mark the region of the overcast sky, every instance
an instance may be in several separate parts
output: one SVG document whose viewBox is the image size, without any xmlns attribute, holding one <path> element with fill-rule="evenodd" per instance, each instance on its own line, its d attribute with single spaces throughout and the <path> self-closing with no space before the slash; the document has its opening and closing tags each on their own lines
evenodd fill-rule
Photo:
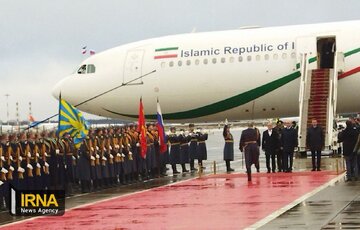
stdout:
<svg viewBox="0 0 360 230">
<path fill-rule="evenodd" d="M 247 25 L 272 26 L 360 19 L 360 0 L 304 0 L 300 1 L 278 0 L 128 0 L 63 0 L 59 1 L 37 0 L 0 0 L 0 120 L 6 121 L 6 99 L 5 94 L 9 93 L 9 105 L 10 119 L 15 119 L 15 103 L 19 101 L 20 119 L 27 119 L 28 113 L 28 103 L 32 102 L 32 111 L 35 119 L 40 120 L 57 113 L 58 103 L 51 95 L 51 89 L 60 79 L 73 72 L 76 68 L 87 56 L 81 54 L 81 48 L 86 45 L 98 52 L 126 43 L 153 37 L 189 32 L 196 28 L 196 32 L 234 29 Z"/>
</svg>

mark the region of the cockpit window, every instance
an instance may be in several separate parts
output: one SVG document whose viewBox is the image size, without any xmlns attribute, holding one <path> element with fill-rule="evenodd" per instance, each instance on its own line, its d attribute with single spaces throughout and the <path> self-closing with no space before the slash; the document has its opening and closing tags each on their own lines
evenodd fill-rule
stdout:
<svg viewBox="0 0 360 230">
<path fill-rule="evenodd" d="M 96 67 L 95 69 L 95 65 L 91 64 L 90 63 L 87 67 L 87 72 L 88 74 L 93 73 L 95 73 Z"/>
<path fill-rule="evenodd" d="M 96 68 L 95 65 L 91 64 L 87 65 L 83 65 L 78 69 L 77 73 L 80 74 L 88 74 L 95 73 Z"/>
<path fill-rule="evenodd" d="M 82 65 L 78 70 L 77 73 L 80 74 L 85 74 L 86 72 L 86 65 Z"/>
</svg>

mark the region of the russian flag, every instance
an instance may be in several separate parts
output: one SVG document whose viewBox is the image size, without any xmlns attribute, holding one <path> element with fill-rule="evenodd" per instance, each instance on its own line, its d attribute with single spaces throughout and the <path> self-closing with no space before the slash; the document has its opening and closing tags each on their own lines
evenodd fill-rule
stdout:
<svg viewBox="0 0 360 230">
<path fill-rule="evenodd" d="M 163 122 L 163 119 L 159 102 L 159 100 L 157 100 L 157 126 L 159 138 L 160 152 L 161 153 L 162 153 L 166 152 L 167 148 L 167 146 L 165 140 L 165 134 Z"/>
<path fill-rule="evenodd" d="M 87 50 L 87 46 L 84 46 L 82 49 L 82 54 L 86 54 Z"/>
</svg>

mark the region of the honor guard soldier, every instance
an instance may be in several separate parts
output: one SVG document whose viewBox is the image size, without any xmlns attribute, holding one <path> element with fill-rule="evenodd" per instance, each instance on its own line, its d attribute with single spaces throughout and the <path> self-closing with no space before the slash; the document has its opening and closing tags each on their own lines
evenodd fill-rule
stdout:
<svg viewBox="0 0 360 230">
<path fill-rule="evenodd" d="M 125 156 L 122 152 L 123 147 L 122 140 L 121 128 L 118 128 L 115 133 L 115 142 L 116 156 L 115 160 L 116 170 L 117 176 L 118 174 L 119 182 L 122 184 L 124 184 L 124 167 L 123 169 L 124 157 Z"/>
<path fill-rule="evenodd" d="M 129 177 L 131 182 L 134 182 L 137 177 L 136 156 L 135 157 L 136 147 L 136 139 L 133 132 L 132 131 L 130 126 L 126 127 L 126 133 L 128 140 L 129 159 Z"/>
<path fill-rule="evenodd" d="M 102 170 L 101 162 L 101 158 L 100 153 L 101 155 L 100 146 L 100 138 L 99 134 L 101 133 L 100 130 L 101 129 L 98 129 L 95 134 L 93 142 L 95 155 L 95 168 L 96 178 L 94 187 L 96 187 L 96 189 L 101 189 L 102 185 L 102 173 L 101 168 Z"/>
<path fill-rule="evenodd" d="M 114 136 L 115 134 L 113 128 L 109 129 L 108 136 L 107 147 L 109 156 L 109 160 L 108 164 L 109 168 L 109 182 L 110 186 L 115 186 L 117 183 L 117 176 L 115 168 L 115 160 L 116 154 L 115 147 Z"/>
<path fill-rule="evenodd" d="M 135 178 L 136 180 L 140 180 L 140 175 L 145 169 L 146 171 L 146 167 L 143 166 L 142 160 L 143 160 L 140 155 L 140 149 L 139 138 L 139 134 L 136 130 L 137 127 L 134 125 L 130 125 L 130 133 L 132 137 L 133 141 L 132 150 L 133 154 L 134 162 L 136 166 Z"/>
<path fill-rule="evenodd" d="M 199 128 L 199 130 L 197 133 L 198 146 L 197 147 L 197 153 L 199 166 L 201 170 L 205 169 L 205 167 L 203 165 L 203 160 L 207 160 L 207 155 L 206 140 L 208 139 L 208 135 L 206 131 L 205 131 L 201 128 Z"/>
<path fill-rule="evenodd" d="M 126 184 L 130 183 L 131 165 L 129 164 L 131 164 L 130 160 L 132 160 L 132 154 L 130 150 L 130 143 L 129 145 L 130 140 L 130 136 L 127 134 L 126 129 L 124 126 L 121 130 L 121 140 L 122 146 L 121 144 L 122 149 L 123 163 L 123 183 Z"/>
<path fill-rule="evenodd" d="M 108 162 L 106 145 L 107 135 L 105 131 L 105 130 L 100 129 L 97 136 L 98 136 L 99 151 L 101 167 L 102 184 L 104 188 L 107 188 L 108 186 L 108 180 L 109 176 L 108 167 Z"/>
<path fill-rule="evenodd" d="M 92 155 L 92 150 L 91 152 L 92 145 L 90 137 L 88 136 L 83 141 L 80 147 L 79 152 L 78 170 L 80 183 L 81 187 L 81 191 L 82 193 L 86 193 L 90 192 L 91 188 L 91 161 L 93 160 L 95 166 L 95 159 Z M 90 158 L 93 157 L 93 159 Z"/>
<path fill-rule="evenodd" d="M 189 143 L 191 139 L 191 137 L 188 133 L 187 131 L 186 134 L 184 129 L 182 129 L 181 128 L 179 137 L 180 145 L 180 161 L 182 168 L 182 172 L 185 173 L 190 171 L 186 169 L 186 163 L 189 163 L 190 161 L 189 147 Z"/>
<path fill-rule="evenodd" d="M 230 167 L 230 161 L 233 161 L 234 159 L 234 140 L 232 135 L 230 131 L 230 127 L 229 125 L 225 125 L 223 131 L 223 138 L 224 136 L 225 144 L 223 154 L 224 161 L 226 162 L 226 168 L 227 172 L 231 172 L 235 170 Z"/>
<path fill-rule="evenodd" d="M 65 174 L 65 191 L 68 196 L 74 195 L 73 194 L 73 188 L 75 180 L 74 175 L 74 156 L 75 148 L 71 139 L 70 135 L 67 133 L 63 135 L 62 141 L 64 146 Z"/>
<path fill-rule="evenodd" d="M 194 124 L 189 124 L 189 136 L 191 137 L 189 146 L 190 164 L 190 169 L 192 172 L 198 170 L 193 166 L 195 165 L 194 162 L 195 159 L 198 159 L 197 152 L 198 139 L 198 135 L 194 130 Z"/>
<path fill-rule="evenodd" d="M 254 129 L 254 125 L 251 121 L 251 123 L 249 123 L 248 128 L 242 132 L 240 140 L 240 144 L 239 148 L 241 152 L 244 152 L 245 157 L 245 161 L 248 179 L 248 181 L 251 181 L 251 165 L 253 164 L 258 165 L 259 153 L 259 147 L 257 143 L 258 139 L 258 134 L 256 130 Z"/>
<path fill-rule="evenodd" d="M 173 172 L 173 174 L 179 174 L 178 170 L 177 172 L 176 164 L 181 164 L 180 157 L 180 139 L 178 135 L 176 133 L 176 129 L 175 127 L 171 127 L 170 129 L 170 133 L 167 138 L 170 144 L 170 160 Z"/>
<path fill-rule="evenodd" d="M 9 185 L 10 181 L 8 179 L 9 167 L 6 156 L 7 154 L 7 149 L 9 148 L 10 144 L 8 141 L 8 135 L 6 134 L 2 134 L 1 137 L 1 147 L 0 151 L 1 155 L 0 154 L 1 161 L 0 165 L 1 169 L 0 174 L 0 192 L 1 190 L 0 197 L 0 208 L 3 209 L 9 209 L 10 207 L 10 195 L 9 190 L 10 192 Z M 5 205 L 4 207 L 4 203 L 5 201 Z"/>
<path fill-rule="evenodd" d="M 146 159 L 148 172 L 150 177 L 153 178 L 156 174 L 156 168 L 157 166 L 155 153 L 154 144 L 155 138 L 154 140 L 153 129 L 153 125 L 151 124 L 147 124 L 147 148 Z"/>
<path fill-rule="evenodd" d="M 19 135 L 19 139 L 17 144 L 18 146 L 16 154 L 16 172 L 18 181 L 17 182 L 17 189 L 22 190 L 26 189 L 25 176 L 26 160 L 26 155 L 24 151 L 25 149 L 24 141 L 26 141 L 26 137 L 25 133 L 20 133 Z"/>
<path fill-rule="evenodd" d="M 42 189 L 49 189 L 50 183 L 50 175 L 49 168 L 50 154 L 49 154 L 51 150 L 50 140 L 48 138 L 48 133 L 45 131 L 41 133 L 40 146 L 39 144 L 40 153 L 40 157 L 39 162 L 41 166 L 42 176 Z"/>
<path fill-rule="evenodd" d="M 50 180 L 50 184 L 49 186 L 51 190 L 55 190 L 57 186 L 58 182 L 57 165 L 57 155 L 60 153 L 58 145 L 58 142 L 55 131 L 50 131 L 48 141 L 50 145 L 50 150 L 48 154 L 50 155 L 49 162 L 49 168 Z"/>
</svg>

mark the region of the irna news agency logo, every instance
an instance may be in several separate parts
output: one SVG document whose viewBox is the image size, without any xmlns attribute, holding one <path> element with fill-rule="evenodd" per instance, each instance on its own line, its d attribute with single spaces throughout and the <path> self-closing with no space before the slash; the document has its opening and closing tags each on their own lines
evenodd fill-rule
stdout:
<svg viewBox="0 0 360 230">
<path fill-rule="evenodd" d="M 10 196 L 11 200 L 10 209 L 10 214 L 18 216 L 31 216 L 54 215 L 63 215 L 65 210 L 65 192 L 60 190 L 24 190 L 20 191 L 15 189 L 14 187 L 10 187 Z"/>
</svg>

